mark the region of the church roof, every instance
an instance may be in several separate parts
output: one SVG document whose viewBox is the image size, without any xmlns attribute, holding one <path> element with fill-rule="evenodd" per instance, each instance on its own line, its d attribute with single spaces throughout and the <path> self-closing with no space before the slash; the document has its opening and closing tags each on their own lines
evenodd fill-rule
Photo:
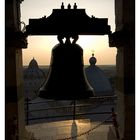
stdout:
<svg viewBox="0 0 140 140">
<path fill-rule="evenodd" d="M 108 79 L 104 73 L 100 68 L 95 65 L 96 63 L 96 59 L 93 54 L 92 56 L 89 60 L 90 64 L 90 66 L 85 69 L 85 73 L 88 81 L 89 81 L 90 84 L 94 89 L 96 96 L 107 95 L 111 95 L 109 94 L 113 93 L 113 90 L 110 83 Z"/>
<path fill-rule="evenodd" d="M 33 58 L 30 62 L 28 68 L 38 68 L 38 64 L 36 60 L 34 58 L 33 56 Z"/>
<path fill-rule="evenodd" d="M 28 67 L 24 72 L 24 78 L 30 78 L 28 79 L 33 78 L 45 78 L 45 74 L 39 67 L 37 61 L 33 58 L 30 62 Z"/>
</svg>

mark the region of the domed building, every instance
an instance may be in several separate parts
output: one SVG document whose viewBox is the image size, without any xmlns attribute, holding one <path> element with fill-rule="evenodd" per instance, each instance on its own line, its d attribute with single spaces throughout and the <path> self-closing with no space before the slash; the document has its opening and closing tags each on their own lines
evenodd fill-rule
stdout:
<svg viewBox="0 0 140 140">
<path fill-rule="evenodd" d="M 24 70 L 24 88 L 25 98 L 27 98 L 31 100 L 37 97 L 38 96 L 37 94 L 39 89 L 44 82 L 46 78 L 45 74 L 39 67 L 37 61 L 33 58 L 30 62 L 28 68 Z"/>
<path fill-rule="evenodd" d="M 113 90 L 109 81 L 107 77 L 101 69 L 95 65 L 97 61 L 97 60 L 94 56 L 94 54 L 91 55 L 93 56 L 89 59 L 90 67 L 89 65 L 86 69 L 85 67 L 85 72 L 87 79 L 92 87 L 93 87 L 96 95 L 97 96 L 111 95 L 113 94 Z"/>
<path fill-rule="evenodd" d="M 26 97 L 31 98 L 31 101 L 29 101 L 29 106 L 30 110 L 38 110 L 43 109 L 43 111 L 31 112 L 28 114 L 30 119 L 31 118 L 44 118 L 47 116 L 59 116 L 67 115 L 71 113 L 73 109 L 73 101 L 64 101 L 48 100 L 38 97 L 37 94 L 38 89 L 40 88 L 43 82 L 46 79 L 44 75 L 45 75 L 41 69 L 39 69 L 38 65 L 35 59 L 33 58 L 30 63 L 28 69 L 26 69 L 24 76 L 24 77 L 26 85 L 25 91 L 26 89 Z M 90 65 L 89 67 L 85 68 L 85 74 L 91 86 L 94 88 L 95 94 L 97 96 L 113 95 L 113 90 L 109 81 L 107 77 L 103 71 L 95 65 L 97 60 L 96 59 L 92 53 L 92 57 L 89 59 Z M 82 110 L 84 112 L 90 111 L 91 112 L 102 112 L 107 111 L 105 112 L 110 112 L 110 108 L 117 106 L 115 105 L 117 104 L 113 100 L 108 103 L 108 101 L 101 102 L 96 101 L 96 102 L 91 99 L 92 100 L 77 100 L 76 103 L 78 106 L 87 105 L 91 105 L 92 107 L 93 108 L 89 107 L 90 108 L 85 107 L 77 109 L 81 114 Z M 68 117 L 64 117 L 60 118 L 50 117 L 51 118 L 39 120 L 41 119 L 31 120 L 30 122 L 31 124 L 40 122 L 51 121 L 57 121 L 69 119 Z M 108 114 L 100 115 L 90 115 L 84 116 L 94 121 L 101 121 L 105 118 L 108 117 Z M 44 68 L 48 71 L 48 67 Z M 50 108 L 54 108 L 57 107 L 57 109 L 52 109 Z M 49 110 L 45 108 L 49 108 L 51 110 Z"/>
</svg>

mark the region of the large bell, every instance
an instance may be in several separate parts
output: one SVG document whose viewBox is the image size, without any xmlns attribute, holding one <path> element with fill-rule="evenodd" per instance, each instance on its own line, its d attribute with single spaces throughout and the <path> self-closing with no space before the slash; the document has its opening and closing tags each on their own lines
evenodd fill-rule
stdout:
<svg viewBox="0 0 140 140">
<path fill-rule="evenodd" d="M 84 70 L 83 59 L 83 51 L 81 47 L 77 44 L 74 43 L 76 42 L 74 39 L 73 43 L 71 43 L 69 38 L 69 36 L 64 44 L 63 41 L 58 39 L 60 42 L 60 44 L 58 44 L 53 48 L 52 53 L 51 62 L 47 79 L 45 83 L 40 89 L 39 93 L 39 97 L 47 99 L 64 100 L 70 100 L 87 99 L 93 96 L 94 94 L 93 88 L 90 86 L 86 78 Z"/>
</svg>

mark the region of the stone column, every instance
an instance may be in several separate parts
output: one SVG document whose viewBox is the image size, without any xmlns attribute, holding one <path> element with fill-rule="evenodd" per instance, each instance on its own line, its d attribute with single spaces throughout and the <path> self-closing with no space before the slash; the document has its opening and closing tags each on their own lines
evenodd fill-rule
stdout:
<svg viewBox="0 0 140 140">
<path fill-rule="evenodd" d="M 117 72 L 116 86 L 116 90 L 118 97 L 117 109 L 120 137 L 121 140 L 134 140 L 135 138 L 135 1 L 131 0 L 115 0 L 115 13 L 116 21 L 115 19 L 116 25 L 116 31 L 111 36 L 111 41 L 110 46 L 116 46 L 117 48 L 116 64 Z"/>
<path fill-rule="evenodd" d="M 21 0 L 6 0 L 5 3 L 5 53 L 5 113 L 6 119 L 5 117 L 5 122 L 6 140 L 17 140 L 22 139 L 22 136 L 24 136 L 25 129 L 24 106 L 23 82 L 23 78 L 22 71 L 23 73 L 22 64 L 22 48 L 26 48 L 27 44 L 25 35 L 20 30 L 20 4 Z"/>
</svg>

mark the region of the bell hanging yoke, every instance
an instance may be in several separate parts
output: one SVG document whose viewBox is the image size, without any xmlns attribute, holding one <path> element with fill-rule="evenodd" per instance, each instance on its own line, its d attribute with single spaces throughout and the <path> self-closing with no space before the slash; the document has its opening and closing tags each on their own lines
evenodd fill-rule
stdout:
<svg viewBox="0 0 140 140">
<path fill-rule="evenodd" d="M 55 46 L 52 51 L 51 62 L 48 75 L 46 81 L 42 87 L 40 89 L 39 93 L 39 97 L 47 99 L 64 100 L 72 100 L 87 99 L 95 95 L 94 93 L 94 89 L 89 84 L 85 75 L 84 69 L 83 58 L 83 52 L 82 48 L 75 42 L 78 40 L 78 35 L 101 35 L 110 34 L 110 27 L 107 23 L 108 19 L 106 18 L 99 19 L 92 16 L 91 18 L 86 15 L 85 10 L 86 9 L 77 9 L 77 5 L 74 5 L 74 10 L 73 8 L 72 10 L 70 5 L 68 5 L 68 9 L 64 9 L 64 7 L 62 4 L 61 9 L 53 9 L 53 13 L 48 17 L 43 17 L 39 19 L 29 19 L 29 24 L 26 28 L 26 34 L 29 35 L 57 35 L 58 40 L 59 44 L 55 45 Z M 65 42 L 63 42 L 63 37 L 67 38 Z M 70 38 L 73 38 L 73 41 L 71 43 Z"/>
<path fill-rule="evenodd" d="M 61 9 L 53 9 L 53 11 L 51 15 L 47 17 L 45 16 L 41 18 L 37 19 L 29 19 L 29 25 L 26 26 L 26 34 L 29 35 L 70 35 L 76 34 L 81 35 L 103 35 L 108 34 L 109 36 L 110 32 L 111 34 L 110 27 L 108 24 L 108 19 L 106 18 L 96 18 L 93 16 L 90 17 L 86 14 L 85 9 L 77 9 L 77 7 L 75 4 L 73 9 L 72 10 L 70 5 L 69 3 L 68 8 L 69 9 L 64 9 L 63 5 L 62 4 Z"/>
</svg>

